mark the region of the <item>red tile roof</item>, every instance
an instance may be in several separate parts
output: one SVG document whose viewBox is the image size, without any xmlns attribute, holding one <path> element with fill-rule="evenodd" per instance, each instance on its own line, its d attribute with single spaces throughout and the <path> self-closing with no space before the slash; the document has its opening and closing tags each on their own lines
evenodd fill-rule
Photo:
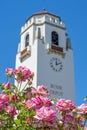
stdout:
<svg viewBox="0 0 87 130">
<path fill-rule="evenodd" d="M 43 10 L 43 11 L 35 13 L 26 20 L 26 22 L 32 17 L 34 16 L 47 14 L 58 18 L 61 20 L 62 19 L 58 16 L 54 14 L 50 13 L 45 10 Z"/>
</svg>

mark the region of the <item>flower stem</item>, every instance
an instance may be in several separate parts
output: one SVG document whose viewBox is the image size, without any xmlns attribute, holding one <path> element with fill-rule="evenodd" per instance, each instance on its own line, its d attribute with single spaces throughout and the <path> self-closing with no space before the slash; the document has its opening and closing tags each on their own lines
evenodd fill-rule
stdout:
<svg viewBox="0 0 87 130">
<path fill-rule="evenodd" d="M 22 91 L 24 91 L 24 90 L 28 84 L 28 81 L 23 88 Z"/>
<path fill-rule="evenodd" d="M 44 120 L 42 123 L 42 130 L 46 130 L 44 128 L 45 123 L 44 125 Z"/>
<path fill-rule="evenodd" d="M 22 81 L 20 82 L 19 91 L 21 90 Z"/>
</svg>

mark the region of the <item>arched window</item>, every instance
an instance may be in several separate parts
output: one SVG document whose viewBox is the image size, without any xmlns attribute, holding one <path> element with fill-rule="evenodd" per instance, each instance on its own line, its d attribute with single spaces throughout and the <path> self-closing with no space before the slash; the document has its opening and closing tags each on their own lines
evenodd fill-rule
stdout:
<svg viewBox="0 0 87 130">
<path fill-rule="evenodd" d="M 58 44 L 58 36 L 57 32 L 53 31 L 51 35 L 52 43 L 53 44 L 58 46 L 59 42 Z"/>
<path fill-rule="evenodd" d="M 27 34 L 25 40 L 25 46 L 26 48 L 29 44 L 29 34 Z"/>
</svg>

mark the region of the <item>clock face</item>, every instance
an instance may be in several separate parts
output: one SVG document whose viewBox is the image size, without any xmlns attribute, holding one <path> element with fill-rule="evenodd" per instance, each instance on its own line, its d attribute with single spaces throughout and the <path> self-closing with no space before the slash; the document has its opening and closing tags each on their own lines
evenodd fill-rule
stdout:
<svg viewBox="0 0 87 130">
<path fill-rule="evenodd" d="M 56 72 L 61 71 L 62 71 L 63 66 L 61 60 L 55 57 L 51 58 L 50 62 L 50 66 L 52 69 L 53 70 Z"/>
</svg>

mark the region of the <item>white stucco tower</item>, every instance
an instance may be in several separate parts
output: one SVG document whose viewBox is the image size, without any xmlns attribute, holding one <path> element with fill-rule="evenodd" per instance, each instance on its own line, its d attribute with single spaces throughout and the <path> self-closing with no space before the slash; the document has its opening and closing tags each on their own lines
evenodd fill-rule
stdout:
<svg viewBox="0 0 87 130">
<path fill-rule="evenodd" d="M 73 55 L 73 51 L 71 45 L 70 40 L 66 32 L 66 28 L 64 23 L 62 22 L 60 17 L 50 13 L 44 11 L 32 15 L 32 16 L 28 18 L 25 24 L 21 29 L 20 43 L 19 43 L 18 47 L 18 51 L 16 57 L 16 68 L 19 66 L 25 66 L 31 69 L 35 74 L 33 85 L 36 87 L 38 85 L 42 85 L 42 84 L 47 86 L 50 93 L 51 93 L 51 97 L 63 98 L 67 99 L 71 99 L 75 101 L 74 79 L 74 72 Z"/>
</svg>

